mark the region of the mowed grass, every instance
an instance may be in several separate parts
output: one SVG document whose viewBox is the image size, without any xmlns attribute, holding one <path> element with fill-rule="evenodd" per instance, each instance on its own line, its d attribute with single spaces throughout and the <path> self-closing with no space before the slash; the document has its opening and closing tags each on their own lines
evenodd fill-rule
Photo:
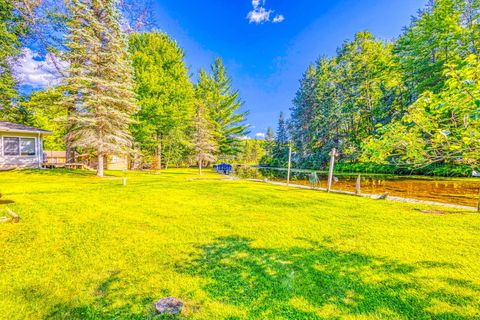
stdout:
<svg viewBox="0 0 480 320">
<path fill-rule="evenodd" d="M 0 173 L 0 190 L 3 202 L 12 201 L 8 206 L 21 216 L 21 223 L 0 223 L 0 319 L 157 319 L 153 304 L 162 297 L 173 296 L 183 299 L 185 306 L 181 318 L 198 319 L 480 319 L 480 215 L 473 212 L 450 211 L 446 214 L 428 214 L 420 212 L 427 206 L 380 201 L 243 181 L 220 181 L 212 172 L 203 177 L 211 180 L 195 180 L 197 171 L 182 169 L 158 174 L 128 173 L 128 186 L 121 186 L 121 172 L 100 180 L 89 173 L 72 173 L 57 171 L 33 171 Z"/>
</svg>

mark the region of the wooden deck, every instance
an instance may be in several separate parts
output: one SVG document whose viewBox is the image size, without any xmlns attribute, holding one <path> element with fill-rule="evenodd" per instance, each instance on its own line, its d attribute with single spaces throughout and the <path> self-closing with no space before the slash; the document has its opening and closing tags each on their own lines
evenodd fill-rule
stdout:
<svg viewBox="0 0 480 320">
<path fill-rule="evenodd" d="M 92 168 L 91 168 L 86 165 L 82 163 L 43 163 L 42 167 L 48 169 L 63 168 L 67 169 L 86 170 L 92 170 Z"/>
</svg>

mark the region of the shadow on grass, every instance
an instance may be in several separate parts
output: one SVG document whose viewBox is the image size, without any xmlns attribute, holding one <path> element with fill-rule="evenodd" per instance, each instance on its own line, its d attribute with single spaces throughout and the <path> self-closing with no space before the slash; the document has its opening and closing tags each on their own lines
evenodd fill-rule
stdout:
<svg viewBox="0 0 480 320">
<path fill-rule="evenodd" d="M 75 176 L 95 176 L 95 172 L 87 170 L 63 169 L 65 168 L 57 168 L 53 169 L 31 169 L 19 171 L 22 173 L 27 174 L 43 175 L 56 176 L 66 176 L 70 175 Z"/>
<path fill-rule="evenodd" d="M 460 296 L 453 297 L 444 291 L 432 292 L 424 292 L 413 275 L 415 267 L 408 265 L 355 253 L 341 252 L 325 247 L 318 243 L 310 243 L 312 248 L 271 249 L 252 247 L 249 239 L 238 237 L 219 238 L 215 243 L 201 247 L 202 255 L 195 260 L 178 267 L 178 271 L 205 278 L 207 283 L 202 288 L 211 298 L 226 304 L 234 305 L 247 312 L 249 318 L 255 319 L 270 318 L 297 319 L 341 318 L 347 314 L 351 316 L 369 316 L 384 318 L 435 319 L 466 319 L 457 313 L 433 314 L 428 311 L 433 299 L 457 306 L 461 303 L 472 303 L 472 298 Z"/>
<path fill-rule="evenodd" d="M 82 305 L 75 305 L 67 303 L 55 305 L 44 319 L 55 319 L 90 320 L 130 319 L 134 320 L 147 319 L 178 319 L 178 317 L 172 316 L 163 316 L 156 314 L 154 307 L 154 298 L 149 296 L 130 295 L 126 295 L 124 291 L 125 286 L 122 282 L 120 272 L 116 271 L 111 273 L 109 277 L 99 284 L 94 293 L 94 299 L 93 303 Z"/>
</svg>

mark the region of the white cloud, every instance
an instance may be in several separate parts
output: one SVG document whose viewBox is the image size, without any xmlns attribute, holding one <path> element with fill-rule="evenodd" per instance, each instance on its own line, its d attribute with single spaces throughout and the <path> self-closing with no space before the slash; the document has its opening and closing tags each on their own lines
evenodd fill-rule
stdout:
<svg viewBox="0 0 480 320">
<path fill-rule="evenodd" d="M 270 10 L 266 10 L 266 9 L 262 7 L 258 7 L 248 13 L 247 18 L 248 18 L 250 23 L 261 24 L 270 21 L 270 14 L 273 12 Z"/>
<path fill-rule="evenodd" d="M 276 15 L 273 20 L 273 23 L 280 23 L 284 21 L 285 19 L 285 17 L 284 16 L 280 14 L 281 15 Z"/>
<path fill-rule="evenodd" d="M 256 138 L 261 139 L 265 139 L 266 135 L 265 133 L 256 133 L 255 136 Z"/>
<path fill-rule="evenodd" d="M 252 5 L 254 8 L 255 10 L 258 6 L 259 8 L 260 2 L 260 0 L 252 0 Z M 264 2 L 265 1 L 261 2 L 264 3 Z"/>
<path fill-rule="evenodd" d="M 19 58 L 14 68 L 16 74 L 21 84 L 30 86 L 36 89 L 57 85 L 60 82 L 61 78 L 52 61 L 43 58 L 29 48 L 24 48 L 22 51 L 22 57 Z M 66 62 L 60 61 L 59 64 L 61 68 L 65 69 L 69 66 Z"/>
<path fill-rule="evenodd" d="M 248 13 L 247 18 L 249 21 L 249 23 L 260 24 L 262 24 L 266 22 L 270 22 L 270 15 L 275 11 L 271 10 L 267 10 L 265 7 L 266 0 L 252 0 L 252 4 L 253 10 L 252 10 Z M 285 19 L 283 15 L 276 15 L 273 20 L 274 23 L 279 23 L 284 21 Z"/>
</svg>

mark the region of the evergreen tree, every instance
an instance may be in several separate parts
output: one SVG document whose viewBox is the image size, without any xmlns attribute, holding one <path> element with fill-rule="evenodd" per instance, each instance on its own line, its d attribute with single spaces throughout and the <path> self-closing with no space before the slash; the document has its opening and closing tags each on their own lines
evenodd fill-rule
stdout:
<svg viewBox="0 0 480 320">
<path fill-rule="evenodd" d="M 300 82 L 300 87 L 293 102 L 294 106 L 291 110 L 292 111 L 290 124 L 291 126 L 291 132 L 292 140 L 296 147 L 300 156 L 304 158 L 308 156 L 310 152 L 308 147 L 311 143 L 312 135 L 313 132 L 312 127 L 314 114 L 317 107 L 316 95 L 317 81 L 316 69 L 314 65 L 310 65 Z"/>
<path fill-rule="evenodd" d="M 193 139 L 195 158 L 197 162 L 199 170 L 199 175 L 202 175 L 202 168 L 204 164 L 215 161 L 215 154 L 217 151 L 217 147 L 215 139 L 214 127 L 209 115 L 206 109 L 201 103 L 197 103 L 195 116 L 194 121 L 194 126 Z"/>
<path fill-rule="evenodd" d="M 291 125 L 292 140 L 298 152 L 300 165 L 317 168 L 327 162 L 330 150 L 334 147 L 340 150 L 343 161 L 365 161 L 384 162 L 409 166 L 426 165 L 435 162 L 478 164 L 478 107 L 478 63 L 480 46 L 480 0 L 431 0 L 425 10 L 421 11 L 395 43 L 383 43 L 368 32 L 357 33 L 352 41 L 346 41 L 333 58 L 320 58 L 315 67 L 309 66 L 300 83 L 300 87 L 293 102 Z"/>
<path fill-rule="evenodd" d="M 282 147 L 286 145 L 288 142 L 288 132 L 287 125 L 284 114 L 285 113 L 281 112 L 279 117 L 277 129 L 276 138 L 276 144 L 278 147 Z"/>
<path fill-rule="evenodd" d="M 227 74 L 226 70 L 220 58 L 216 58 L 214 63 L 211 66 L 211 75 L 209 75 L 203 70 L 200 71 L 199 78 L 196 88 L 199 99 L 206 107 L 209 112 L 211 117 L 214 122 L 216 139 L 218 140 L 218 154 L 220 158 L 229 158 L 240 152 L 240 138 L 247 134 L 247 126 L 243 124 L 246 117 L 247 113 L 238 111 L 242 104 L 237 90 L 232 89 L 232 80 Z"/>
<path fill-rule="evenodd" d="M 300 83 L 300 87 L 293 102 L 292 117 L 290 122 L 293 142 L 298 152 L 300 166 L 318 168 L 328 161 L 331 149 L 336 147 L 346 159 L 356 160 L 360 154 L 364 139 L 376 133 L 380 127 L 401 116 L 405 108 L 401 98 L 403 91 L 401 76 L 395 63 L 391 44 L 380 41 L 367 32 L 357 33 L 353 41 L 346 41 L 334 58 L 320 58 L 315 65 L 309 66 Z"/>
<path fill-rule="evenodd" d="M 161 168 L 162 162 L 167 168 L 171 161 L 180 162 L 185 155 L 179 151 L 186 150 L 187 130 L 190 126 L 194 113 L 194 90 L 184 62 L 184 53 L 178 46 L 167 34 L 159 32 L 132 34 L 130 38 L 130 51 L 132 55 L 133 66 L 135 71 L 135 89 L 140 110 L 135 116 L 137 122 L 132 125 L 133 133 L 145 156 L 157 155 L 153 159 L 153 167 Z"/>
<path fill-rule="evenodd" d="M 69 134 L 74 146 L 86 150 L 91 150 L 95 152 L 98 160 L 97 175 L 103 177 L 104 159 L 107 155 L 128 153 L 132 145 L 132 138 L 128 128 L 132 121 L 131 116 L 136 110 L 133 91 L 132 70 L 129 60 L 125 38 L 121 30 L 121 17 L 117 7 L 117 2 L 113 0 L 75 0 L 71 2 L 72 14 L 67 41 L 69 51 L 67 55 L 70 62 L 68 73 L 65 82 L 71 92 L 65 98 L 66 105 L 75 105 L 75 113 L 71 119 L 74 125 L 73 129 Z"/>
<path fill-rule="evenodd" d="M 272 155 L 275 143 L 275 136 L 272 128 L 268 126 L 265 138 L 265 152 L 266 156 L 271 157 Z"/>
<path fill-rule="evenodd" d="M 272 161 L 271 166 L 285 166 L 288 160 L 288 152 L 289 140 L 287 124 L 283 112 L 281 112 L 279 117 L 276 136 L 275 143 L 273 150 Z"/>
<path fill-rule="evenodd" d="M 17 82 L 14 77 L 12 71 L 12 63 L 20 53 L 21 38 L 24 32 L 20 17 L 14 13 L 14 1 L 10 0 L 0 0 L 0 119 L 8 119 L 13 111 L 13 100 L 17 98 Z"/>
</svg>

